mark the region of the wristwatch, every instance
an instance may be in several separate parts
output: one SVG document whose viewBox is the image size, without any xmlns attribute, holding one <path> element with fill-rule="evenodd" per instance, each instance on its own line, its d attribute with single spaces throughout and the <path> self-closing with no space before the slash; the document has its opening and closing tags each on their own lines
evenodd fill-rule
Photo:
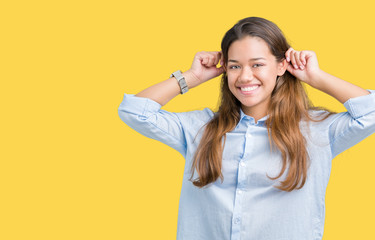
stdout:
<svg viewBox="0 0 375 240">
<path fill-rule="evenodd" d="M 171 77 L 175 77 L 177 80 L 179 84 L 181 90 L 180 93 L 183 94 L 187 92 L 188 91 L 188 87 L 185 80 L 184 76 L 183 76 L 181 71 L 179 70 L 178 70 L 174 72 L 170 75 L 170 79 Z"/>
</svg>

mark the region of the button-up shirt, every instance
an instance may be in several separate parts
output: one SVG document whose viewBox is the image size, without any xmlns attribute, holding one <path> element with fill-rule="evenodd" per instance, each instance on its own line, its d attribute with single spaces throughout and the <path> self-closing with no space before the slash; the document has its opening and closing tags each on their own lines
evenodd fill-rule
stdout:
<svg viewBox="0 0 375 240">
<path fill-rule="evenodd" d="M 190 170 L 194 154 L 204 131 L 204 126 L 215 114 L 210 108 L 185 112 L 169 112 L 162 109 L 160 104 L 148 98 L 138 97 L 133 94 L 124 94 L 123 100 L 118 109 L 119 116 L 129 127 L 149 138 L 155 139 L 177 150 L 185 159 L 185 165 L 178 213 L 177 240 L 315 240 L 322 239 L 325 216 L 325 194 L 331 170 L 331 161 L 336 156 L 375 132 L 375 90 L 368 90 L 370 94 L 349 99 L 344 104 L 347 111 L 334 114 L 320 122 L 300 122 L 300 129 L 306 140 L 306 145 L 310 160 L 306 182 L 303 188 L 289 192 L 278 190 L 275 186 L 287 176 L 287 170 L 279 179 L 271 180 L 266 176 L 275 177 L 280 173 L 282 164 L 280 150 L 271 151 L 265 124 L 266 116 L 256 122 L 253 117 L 246 115 L 241 109 L 240 120 L 235 128 L 226 134 L 226 140 L 222 155 L 222 165 L 223 183 L 220 178 L 201 189 L 193 185 L 189 179 L 191 175 Z M 318 116 L 323 110 L 309 110 L 311 115 Z M 193 179 L 199 177 L 195 171 Z"/>
</svg>

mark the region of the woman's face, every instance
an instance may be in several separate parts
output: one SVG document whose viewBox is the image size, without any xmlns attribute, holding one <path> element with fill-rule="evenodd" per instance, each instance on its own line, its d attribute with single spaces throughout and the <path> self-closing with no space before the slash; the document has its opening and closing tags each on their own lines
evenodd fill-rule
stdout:
<svg viewBox="0 0 375 240">
<path fill-rule="evenodd" d="M 273 56 L 267 44 L 262 38 L 247 36 L 242 39 L 234 41 L 230 46 L 228 50 L 228 60 L 226 68 L 229 88 L 235 97 L 241 102 L 241 106 L 244 113 L 255 118 L 256 121 L 266 115 L 267 109 L 270 102 L 272 92 L 275 86 L 277 77 L 283 75 L 287 66 L 286 59 L 280 63 L 277 62 L 275 56 Z"/>
</svg>

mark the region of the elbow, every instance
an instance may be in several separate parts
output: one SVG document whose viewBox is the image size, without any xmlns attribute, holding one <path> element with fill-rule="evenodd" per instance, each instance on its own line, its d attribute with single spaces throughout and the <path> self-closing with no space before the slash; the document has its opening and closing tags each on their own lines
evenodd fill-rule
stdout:
<svg viewBox="0 0 375 240">
<path fill-rule="evenodd" d="M 367 128 L 374 129 L 375 127 L 375 111 L 374 111 L 370 113 L 358 118 L 354 119 L 355 123 L 361 128 Z"/>
<path fill-rule="evenodd" d="M 132 114 L 126 111 L 120 107 L 118 110 L 118 114 L 120 119 L 126 124 L 128 125 L 131 124 L 132 120 L 135 116 Z"/>
<path fill-rule="evenodd" d="M 361 127 L 372 126 L 372 128 L 375 124 L 375 111 L 373 111 L 369 113 L 360 117 L 355 119 L 355 120 L 359 126 L 360 125 Z"/>
<path fill-rule="evenodd" d="M 118 114 L 120 118 L 125 124 L 134 129 L 137 129 L 147 122 L 147 117 L 137 114 L 133 112 L 128 111 L 120 107 L 118 110 Z"/>
</svg>

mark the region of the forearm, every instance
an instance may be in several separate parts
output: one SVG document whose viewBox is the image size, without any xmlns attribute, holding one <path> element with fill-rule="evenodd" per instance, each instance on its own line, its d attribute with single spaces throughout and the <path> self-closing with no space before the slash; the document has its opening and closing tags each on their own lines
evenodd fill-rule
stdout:
<svg viewBox="0 0 375 240">
<path fill-rule="evenodd" d="M 371 94 L 367 90 L 348 82 L 341 79 L 325 72 L 321 70 L 314 82 L 311 86 L 330 95 L 335 98 L 343 104 L 349 99 L 361 96 Z"/>
<path fill-rule="evenodd" d="M 163 106 L 164 105 L 172 99 L 178 95 L 179 95 L 181 90 L 179 86 L 178 82 L 175 77 L 173 77 L 158 83 L 147 88 L 135 95 L 136 96 L 141 97 L 148 98 L 157 102 Z M 197 85 L 197 81 L 194 75 L 192 74 L 188 71 L 181 73 L 184 77 L 189 89 L 193 88 Z"/>
</svg>

